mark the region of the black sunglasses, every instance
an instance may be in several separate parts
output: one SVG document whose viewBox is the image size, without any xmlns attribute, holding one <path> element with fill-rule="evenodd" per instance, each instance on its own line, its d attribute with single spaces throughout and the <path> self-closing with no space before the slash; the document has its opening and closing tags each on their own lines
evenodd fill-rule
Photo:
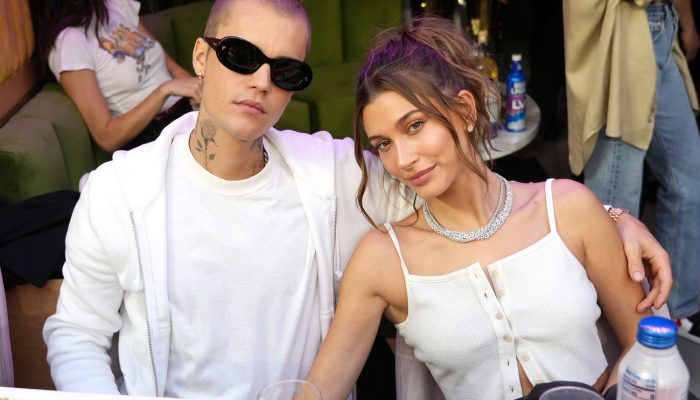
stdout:
<svg viewBox="0 0 700 400">
<path fill-rule="evenodd" d="M 301 91 L 311 83 L 312 77 L 312 71 L 309 65 L 301 61 L 290 58 L 269 58 L 255 45 L 241 38 L 233 36 L 227 36 L 220 39 L 209 37 L 202 37 L 216 52 L 218 60 L 228 69 L 241 74 L 251 74 L 258 70 L 265 62 L 270 66 L 272 82 L 283 90 L 292 91 Z"/>
</svg>

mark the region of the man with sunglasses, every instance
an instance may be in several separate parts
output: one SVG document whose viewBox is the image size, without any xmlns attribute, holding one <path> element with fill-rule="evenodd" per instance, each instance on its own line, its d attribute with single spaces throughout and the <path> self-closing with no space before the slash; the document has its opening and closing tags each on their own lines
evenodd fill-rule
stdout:
<svg viewBox="0 0 700 400">
<path fill-rule="evenodd" d="M 187 114 L 167 127 L 156 141 L 127 152 L 116 152 L 112 161 L 92 172 L 75 210 L 68 233 L 64 280 L 55 315 L 47 320 L 44 331 L 54 382 L 59 390 L 118 393 L 169 397 L 251 399 L 264 385 L 278 380 L 305 377 L 332 318 L 336 290 L 344 267 L 361 236 L 371 229 L 355 206 L 354 197 L 360 178 L 350 140 L 338 141 L 325 132 L 310 135 L 272 129 L 296 90 L 304 89 L 312 80 L 311 69 L 302 61 L 308 52 L 310 30 L 306 13 L 298 0 L 219 0 L 213 7 L 204 37 L 196 41 L 193 56 L 194 71 L 203 79 L 202 99 L 199 112 Z M 644 242 L 647 253 L 658 259 L 652 272 L 658 280 L 654 293 L 639 306 L 661 305 L 671 283 L 666 255 L 635 219 L 627 219 L 619 228 L 632 232 L 627 245 Z M 414 209 L 399 199 L 387 199 L 379 183 L 369 189 L 370 203 L 364 206 L 370 214 L 393 220 Z M 122 379 L 115 381 L 108 352 L 116 331 Z M 376 157 L 366 156 L 370 173 L 381 173 Z"/>
</svg>

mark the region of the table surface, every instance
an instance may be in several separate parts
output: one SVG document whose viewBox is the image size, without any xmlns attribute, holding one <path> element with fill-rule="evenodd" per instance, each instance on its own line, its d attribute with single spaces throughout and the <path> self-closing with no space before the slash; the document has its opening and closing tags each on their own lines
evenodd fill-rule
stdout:
<svg viewBox="0 0 700 400">
<path fill-rule="evenodd" d="M 522 132 L 508 132 L 505 128 L 499 129 L 496 137 L 490 140 L 494 149 L 490 149 L 488 154 L 482 148 L 480 151 L 482 156 L 485 160 L 492 159 L 497 159 L 513 153 L 523 148 L 531 142 L 536 136 L 539 127 L 540 119 L 540 109 L 536 102 L 528 95 L 526 98 L 526 129 Z"/>
</svg>

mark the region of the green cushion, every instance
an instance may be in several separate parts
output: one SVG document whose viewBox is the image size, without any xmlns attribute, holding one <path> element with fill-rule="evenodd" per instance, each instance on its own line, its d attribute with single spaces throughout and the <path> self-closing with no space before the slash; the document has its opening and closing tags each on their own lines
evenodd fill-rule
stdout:
<svg viewBox="0 0 700 400">
<path fill-rule="evenodd" d="M 157 13 L 163 16 L 171 18 L 174 35 L 173 36 L 173 41 L 175 49 L 175 54 L 171 54 L 177 63 L 192 73 L 194 73 L 192 65 L 192 56 L 195 40 L 199 37 L 203 35 L 210 9 L 213 3 L 212 1 L 200 1 L 170 8 Z"/>
<path fill-rule="evenodd" d="M 173 30 L 172 24 L 170 18 L 156 13 L 141 16 L 140 19 L 143 24 L 162 46 L 166 52 L 173 57 L 177 57 L 177 50 L 175 46 Z"/>
<path fill-rule="evenodd" d="M 343 32 L 345 51 L 345 60 L 359 60 L 363 59 L 367 50 L 371 40 L 377 33 L 386 28 L 396 26 L 401 23 L 402 13 L 402 0 L 342 0 Z"/>
<path fill-rule="evenodd" d="M 308 13 L 312 29 L 312 35 L 311 48 L 306 60 L 312 67 L 320 66 L 343 62 L 343 51 L 341 6 L 339 0 L 305 0 L 304 6 Z"/>
<path fill-rule="evenodd" d="M 37 119 L 30 119 L 12 118 L 0 130 L 0 193 L 0 200 L 11 203 L 54 191 L 71 188 L 68 181 L 63 154 L 53 127 L 48 121 Z"/>
<path fill-rule="evenodd" d="M 300 132 L 305 132 L 307 133 L 311 131 L 311 125 L 309 117 L 310 112 L 309 109 L 309 104 L 303 101 L 292 98 L 277 124 L 275 124 L 275 128 L 280 129 L 278 130 L 291 129 Z"/>
<path fill-rule="evenodd" d="M 360 65 L 358 61 L 315 68 L 313 81 L 309 87 L 295 95 L 297 99 L 308 101 L 311 105 L 311 131 L 326 130 L 336 137 L 343 137 L 352 136 L 354 112 L 354 95 L 356 75 Z"/>
<path fill-rule="evenodd" d="M 77 190 L 80 177 L 85 173 L 95 168 L 95 160 L 93 156 L 91 140 L 87 129 L 77 109 L 71 100 L 60 90 L 60 86 L 56 83 L 47 85 L 40 91 L 15 115 L 12 119 L 28 119 L 45 121 L 51 125 L 58 139 L 59 149 L 63 153 L 65 160 L 65 169 L 69 182 L 68 188 Z"/>
<path fill-rule="evenodd" d="M 353 121 L 354 115 L 353 111 L 355 102 L 354 95 L 341 96 L 341 94 L 323 99 L 319 99 L 315 105 L 315 109 L 312 114 L 315 118 L 317 127 L 313 131 L 323 130 L 329 132 L 334 138 L 353 137 Z"/>
</svg>

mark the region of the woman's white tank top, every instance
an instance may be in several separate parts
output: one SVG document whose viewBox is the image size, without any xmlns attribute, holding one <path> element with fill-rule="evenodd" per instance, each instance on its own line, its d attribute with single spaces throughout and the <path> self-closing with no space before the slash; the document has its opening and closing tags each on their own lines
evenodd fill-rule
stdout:
<svg viewBox="0 0 700 400">
<path fill-rule="evenodd" d="M 551 190 L 552 179 L 544 184 L 550 233 L 535 243 L 486 267 L 494 287 L 489 282 L 481 266 L 477 263 L 447 274 L 438 276 L 420 276 L 410 274 L 402 256 L 398 240 L 390 224 L 385 224 L 400 258 L 408 296 L 408 315 L 405 321 L 396 325 L 398 332 L 415 351 L 416 358 L 426 364 L 447 399 L 516 399 L 522 396 L 516 359 L 532 384 L 560 380 L 577 381 L 593 385 L 607 366 L 596 324 L 601 312 L 597 304 L 597 294 L 584 269 L 557 233 Z"/>
</svg>

